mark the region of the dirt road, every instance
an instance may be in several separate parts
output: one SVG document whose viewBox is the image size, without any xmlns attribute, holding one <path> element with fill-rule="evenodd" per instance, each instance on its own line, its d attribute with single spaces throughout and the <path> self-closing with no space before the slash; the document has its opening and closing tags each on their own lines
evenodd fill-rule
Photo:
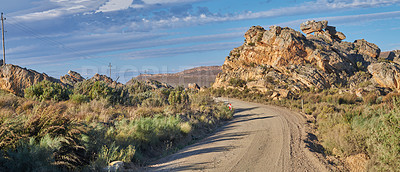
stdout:
<svg viewBox="0 0 400 172">
<path fill-rule="evenodd" d="M 221 128 L 214 134 L 193 145 L 189 146 L 174 154 L 166 157 L 158 161 L 146 168 L 146 171 L 246 171 L 328 171 L 315 155 L 307 149 L 303 140 L 305 136 L 304 125 L 305 121 L 298 113 L 282 108 L 228 99 L 235 109 L 234 119 Z M 225 101 L 227 99 L 219 99 Z"/>
</svg>

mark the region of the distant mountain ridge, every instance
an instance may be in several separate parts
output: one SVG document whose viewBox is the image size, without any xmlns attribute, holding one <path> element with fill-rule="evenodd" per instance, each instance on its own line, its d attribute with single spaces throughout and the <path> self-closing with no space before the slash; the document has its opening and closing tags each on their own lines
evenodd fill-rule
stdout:
<svg viewBox="0 0 400 172">
<path fill-rule="evenodd" d="M 187 85 L 191 83 L 195 83 L 197 84 L 201 87 L 205 86 L 206 87 L 210 87 L 213 82 L 214 82 L 217 75 L 222 71 L 221 66 L 201 66 L 175 73 L 161 74 L 142 74 L 132 79 L 140 80 L 138 81 L 149 80 L 154 80 L 159 82 L 166 83 L 174 87 L 180 86 L 184 86 L 186 88 L 189 86 Z"/>
</svg>

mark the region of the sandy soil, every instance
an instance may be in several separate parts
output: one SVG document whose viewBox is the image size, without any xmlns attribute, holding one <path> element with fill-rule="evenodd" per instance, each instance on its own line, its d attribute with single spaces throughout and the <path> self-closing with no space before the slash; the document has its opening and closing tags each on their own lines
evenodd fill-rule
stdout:
<svg viewBox="0 0 400 172">
<path fill-rule="evenodd" d="M 189 146 L 174 154 L 161 159 L 139 171 L 319 171 L 329 171 L 327 167 L 318 159 L 315 153 L 310 151 L 304 142 L 306 135 L 304 127 L 305 121 L 300 114 L 296 113 L 284 108 L 240 101 L 233 99 L 228 99 L 235 109 L 234 119 L 222 127 L 214 134 L 195 144 Z M 220 98 L 221 102 L 228 100 Z"/>
</svg>

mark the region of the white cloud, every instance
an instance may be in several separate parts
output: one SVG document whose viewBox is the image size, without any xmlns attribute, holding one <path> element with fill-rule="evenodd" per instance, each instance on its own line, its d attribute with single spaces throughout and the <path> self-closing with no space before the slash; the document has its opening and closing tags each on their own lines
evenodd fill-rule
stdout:
<svg viewBox="0 0 400 172">
<path fill-rule="evenodd" d="M 161 4 L 165 4 L 180 3 L 189 3 L 198 1 L 200 0 L 141 0 L 146 4 L 150 5 Z"/>
<path fill-rule="evenodd" d="M 14 55 L 12 54 L 21 53 L 34 50 L 35 48 L 39 48 L 37 46 L 33 45 L 29 45 L 27 46 L 20 46 L 9 48 L 6 49 L 6 53 L 9 54 Z"/>
<path fill-rule="evenodd" d="M 123 10 L 128 9 L 132 4 L 133 0 L 110 0 L 107 2 L 96 11 L 97 12 L 107 12 Z"/>
<path fill-rule="evenodd" d="M 63 16 L 93 11 L 99 8 L 100 6 L 106 2 L 106 0 L 43 0 L 42 4 L 43 3 L 48 3 L 51 8 L 46 10 L 33 12 L 16 16 L 15 19 L 16 19 L 20 21 L 26 21 L 28 20 L 32 21 L 43 20 L 52 19 Z"/>
</svg>

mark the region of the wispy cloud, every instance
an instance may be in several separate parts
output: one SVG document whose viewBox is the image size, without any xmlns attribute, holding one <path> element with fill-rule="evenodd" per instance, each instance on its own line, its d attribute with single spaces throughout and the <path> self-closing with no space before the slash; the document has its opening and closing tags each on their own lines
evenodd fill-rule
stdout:
<svg viewBox="0 0 400 172">
<path fill-rule="evenodd" d="M 64 53 L 53 54 L 54 47 L 47 47 L 41 51 L 37 51 L 26 53 L 26 50 L 20 48 L 13 50 L 15 54 L 13 58 L 20 64 L 28 65 L 42 63 L 50 63 L 75 60 L 91 59 L 102 58 L 112 56 L 123 59 L 136 58 L 151 58 L 156 57 L 156 54 L 159 53 L 158 57 L 169 55 L 174 55 L 170 52 L 175 51 L 177 56 L 179 52 L 183 54 L 190 52 L 199 52 L 201 50 L 206 51 L 221 50 L 227 48 L 227 45 L 233 45 L 229 43 L 208 44 L 209 46 L 205 46 L 201 44 L 217 41 L 224 41 L 237 38 L 244 34 L 241 32 L 233 32 L 231 33 L 216 34 L 208 35 L 192 36 L 176 38 L 159 39 L 170 34 L 162 33 L 147 33 L 140 35 L 127 36 L 124 34 L 109 34 L 92 36 L 88 36 L 85 38 L 77 37 L 69 38 L 68 41 L 60 41 L 63 42 L 70 42 L 63 45 Z M 186 43 L 197 44 L 191 47 L 187 47 L 187 45 L 183 45 L 180 50 L 166 48 L 157 49 L 157 47 L 169 46 L 182 44 L 188 44 Z M 136 51 L 139 49 L 143 49 L 146 48 L 151 48 L 143 51 Z M 106 52 L 109 55 L 99 55 Z M 235 47 L 233 46 L 229 46 L 227 49 Z M 131 53 L 123 53 L 127 51 Z M 199 49 L 194 47 L 199 46 Z M 237 42 L 235 46 L 239 45 Z M 110 46 L 111 43 L 114 46 Z"/>
<path fill-rule="evenodd" d="M 285 16 L 289 16 L 311 14 L 322 12 L 343 11 L 359 8 L 377 7 L 400 3 L 400 0 L 338 0 L 334 1 L 326 0 L 318 0 L 315 2 L 305 2 L 297 6 L 288 7 L 256 12 L 249 11 L 236 14 L 229 13 L 225 14 L 207 12 L 205 13 L 190 13 L 181 16 L 173 15 L 166 15 L 162 12 L 159 17 L 157 13 L 152 17 L 148 18 L 145 17 L 141 20 L 131 22 L 120 27 L 127 27 L 134 31 L 147 30 L 151 30 L 155 28 L 172 28 L 207 24 L 209 23 L 248 20 L 263 18 L 272 18 Z M 380 17 L 383 17 L 382 13 Z"/>
<path fill-rule="evenodd" d="M 47 4 L 49 9 L 41 11 L 30 12 L 30 13 L 15 16 L 15 19 L 21 21 L 32 21 L 43 20 L 52 19 L 60 17 L 67 15 L 71 15 L 76 14 L 88 12 L 92 11 L 98 8 L 104 3 L 107 1 L 105 0 L 42 0 L 42 4 L 48 3 Z"/>
<path fill-rule="evenodd" d="M 96 12 L 107 12 L 123 10 L 128 9 L 130 7 L 131 7 L 133 0 L 110 0 L 107 2 L 99 8 Z"/>
<path fill-rule="evenodd" d="M 36 50 L 34 49 L 38 47 L 34 45 L 28 45 L 26 46 L 20 46 L 9 48 L 6 49 L 7 54 L 9 54 L 13 55 L 19 53 L 28 53 L 33 50 Z"/>
<path fill-rule="evenodd" d="M 204 52 L 208 52 L 218 50 L 228 50 L 238 46 L 239 45 L 243 43 L 241 42 L 225 42 L 223 43 L 215 43 L 198 45 L 186 47 L 169 48 L 165 48 L 146 50 L 130 52 L 130 53 L 121 54 L 121 57 L 127 59 L 137 59 L 150 58 L 163 57 L 167 57 L 191 53 Z"/>
</svg>

